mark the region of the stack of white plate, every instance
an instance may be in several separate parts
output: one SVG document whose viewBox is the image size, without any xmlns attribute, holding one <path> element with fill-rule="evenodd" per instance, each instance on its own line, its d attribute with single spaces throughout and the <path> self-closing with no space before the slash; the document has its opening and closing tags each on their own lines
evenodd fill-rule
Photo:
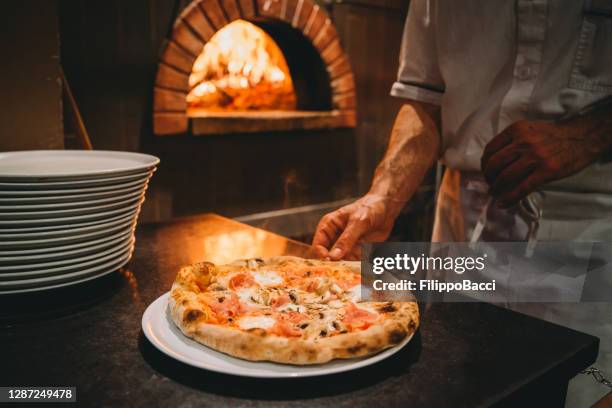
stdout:
<svg viewBox="0 0 612 408">
<path fill-rule="evenodd" d="M 138 153 L 103 151 L 46 151 L 0 152 L 0 294 L 40 291 L 76 284 L 116 271 L 129 261 L 134 247 L 134 231 L 149 179 L 160 160 L 153 156 Z"/>
</svg>

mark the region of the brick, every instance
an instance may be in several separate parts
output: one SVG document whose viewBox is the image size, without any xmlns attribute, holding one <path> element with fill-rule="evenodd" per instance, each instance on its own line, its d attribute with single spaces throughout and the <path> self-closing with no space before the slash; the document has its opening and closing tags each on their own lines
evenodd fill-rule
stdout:
<svg viewBox="0 0 612 408">
<path fill-rule="evenodd" d="M 324 51 L 329 44 L 333 41 L 338 39 L 338 35 L 334 25 L 331 20 L 327 18 L 323 26 L 313 40 L 313 45 L 318 49 L 320 53 Z"/>
<path fill-rule="evenodd" d="M 331 81 L 331 87 L 334 94 L 340 94 L 349 92 L 355 89 L 354 77 L 352 73 L 349 72 Z"/>
<path fill-rule="evenodd" d="M 356 108 L 356 98 L 354 92 L 350 92 L 345 94 L 333 95 L 332 100 L 334 108 L 343 110 L 354 109 Z"/>
<path fill-rule="evenodd" d="M 186 113 L 164 112 L 155 112 L 153 115 L 153 130 L 155 135 L 171 135 L 185 133 L 188 131 L 189 123 Z"/>
<path fill-rule="evenodd" d="M 247 19 L 251 19 L 255 17 L 257 13 L 256 12 L 255 3 L 254 5 L 254 0 L 238 0 L 238 3 L 240 7 L 242 18 Z"/>
<path fill-rule="evenodd" d="M 298 4 L 298 0 L 284 0 L 283 7 L 281 11 L 281 19 L 286 22 L 290 24 L 291 24 Z"/>
<path fill-rule="evenodd" d="M 193 55 L 198 56 L 202 51 L 204 43 L 199 37 L 194 34 L 182 20 L 177 20 L 178 22 L 175 26 L 172 33 L 172 39 L 182 47 Z"/>
<path fill-rule="evenodd" d="M 320 31 L 328 19 L 326 12 L 317 5 L 315 5 L 311 14 L 304 28 L 304 34 L 313 41 Z"/>
<path fill-rule="evenodd" d="M 198 5 L 198 2 L 194 2 L 181 14 L 181 18 L 188 24 L 191 29 L 197 33 L 202 40 L 207 41 L 213 36 L 216 30 L 212 27 L 210 23 L 207 19 Z"/>
<path fill-rule="evenodd" d="M 303 31 L 309 18 L 313 11 L 313 3 L 309 0 L 299 0 L 294 17 L 292 21 L 292 25 L 297 29 Z"/>
<path fill-rule="evenodd" d="M 329 66 L 337 60 L 344 54 L 338 38 L 331 43 L 321 52 L 321 56 L 326 65 Z"/>
<path fill-rule="evenodd" d="M 343 120 L 339 121 L 342 126 L 352 128 L 356 127 L 357 122 L 357 118 L 356 111 L 354 110 L 346 110 L 342 109 L 344 110 L 340 110 L 340 115 L 342 119 Z"/>
<path fill-rule="evenodd" d="M 199 3 L 202 10 L 205 13 L 213 27 L 218 30 L 225 26 L 228 22 L 224 12 L 218 0 L 204 0 Z"/>
<path fill-rule="evenodd" d="M 240 11 L 237 1 L 238 0 L 220 0 L 221 4 L 221 5 L 227 16 L 229 21 L 230 22 L 235 20 L 241 18 Z"/>
<path fill-rule="evenodd" d="M 173 89 L 185 92 L 188 92 L 189 88 L 188 81 L 188 75 L 179 71 L 175 69 L 170 66 L 163 63 L 159 63 L 156 78 L 155 85 L 166 88 Z"/>
<path fill-rule="evenodd" d="M 256 0 L 258 13 L 259 16 L 268 17 L 274 19 L 281 19 L 282 0 Z"/>
<path fill-rule="evenodd" d="M 160 59 L 167 64 L 187 74 L 191 73 L 192 67 L 196 57 L 191 55 L 180 47 L 172 41 L 168 41 L 163 51 Z"/>
<path fill-rule="evenodd" d="M 330 65 L 327 66 L 327 70 L 332 80 L 336 79 L 344 74 L 351 72 L 350 64 L 348 58 L 343 54 L 340 58 Z"/>
<path fill-rule="evenodd" d="M 154 91 L 154 98 L 153 109 L 155 112 L 174 111 L 186 111 L 187 107 L 186 96 L 186 92 L 167 90 L 169 89 L 155 88 Z"/>
</svg>

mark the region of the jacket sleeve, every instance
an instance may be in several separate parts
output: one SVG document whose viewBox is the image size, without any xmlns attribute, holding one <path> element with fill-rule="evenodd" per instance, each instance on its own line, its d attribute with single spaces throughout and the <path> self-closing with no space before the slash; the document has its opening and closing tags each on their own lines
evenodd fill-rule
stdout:
<svg viewBox="0 0 612 408">
<path fill-rule="evenodd" d="M 436 7 L 435 0 L 412 0 L 410 6 L 404 29 L 399 61 L 399 69 L 397 81 L 393 85 L 391 91 L 392 96 L 416 100 L 422 102 L 440 105 L 445 86 L 440 70 L 436 42 Z"/>
</svg>

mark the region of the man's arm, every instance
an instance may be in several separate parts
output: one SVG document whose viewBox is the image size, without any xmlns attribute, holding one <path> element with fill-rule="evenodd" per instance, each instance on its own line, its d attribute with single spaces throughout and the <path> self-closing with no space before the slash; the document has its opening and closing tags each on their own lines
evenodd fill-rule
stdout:
<svg viewBox="0 0 612 408">
<path fill-rule="evenodd" d="M 524 197 L 545 183 L 567 177 L 578 172 L 597 160 L 612 149 L 612 107 L 609 97 L 602 106 L 582 116 L 557 123 L 538 121 L 519 121 L 508 127 L 487 144 L 481 162 L 482 171 L 490 187 L 490 193 L 497 199 L 500 206 L 507 207 L 514 205 Z"/>
<path fill-rule="evenodd" d="M 396 117 L 387 150 L 383 159 L 377 168 L 369 192 L 357 201 L 324 216 L 318 226 L 313 241 L 313 245 L 319 256 L 325 258 L 329 257 L 333 260 L 344 259 L 359 259 L 359 244 L 366 241 L 373 242 L 385 240 L 390 233 L 394 222 L 405 204 L 417 190 L 428 170 L 440 156 L 441 145 L 439 131 L 439 106 L 417 102 L 410 102 L 403 105 Z"/>
</svg>

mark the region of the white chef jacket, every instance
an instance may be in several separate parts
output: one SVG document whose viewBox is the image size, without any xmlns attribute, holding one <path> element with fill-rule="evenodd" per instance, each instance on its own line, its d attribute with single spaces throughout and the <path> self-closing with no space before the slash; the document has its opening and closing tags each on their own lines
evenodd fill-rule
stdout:
<svg viewBox="0 0 612 408">
<path fill-rule="evenodd" d="M 515 209 L 501 210 L 491 205 L 480 169 L 480 161 L 485 145 L 510 124 L 523 119 L 553 121 L 576 115 L 612 95 L 612 0 L 412 0 L 403 36 L 398 79 L 392 86 L 391 95 L 441 106 L 442 160 L 447 169 L 438 197 L 433 240 L 441 242 L 469 240 L 478 219 L 485 217 L 487 223 L 480 239 L 488 241 L 526 240 L 531 225 Z M 577 174 L 548 184 L 532 195 L 542 213 L 537 234 L 538 240 L 612 241 L 612 163 L 602 159 Z M 537 308 L 530 313 L 602 336 L 600 360 L 608 371 L 612 370 L 612 312 L 610 304 L 600 305 L 598 322 L 592 310 L 587 313 L 570 303 L 554 308 Z"/>
</svg>

